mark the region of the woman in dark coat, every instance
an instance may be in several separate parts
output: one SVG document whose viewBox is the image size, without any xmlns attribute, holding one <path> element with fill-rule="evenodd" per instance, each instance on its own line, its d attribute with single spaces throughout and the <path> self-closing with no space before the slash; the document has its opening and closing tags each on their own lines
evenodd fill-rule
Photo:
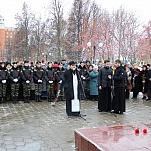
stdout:
<svg viewBox="0 0 151 151">
<path fill-rule="evenodd" d="M 72 100 L 80 100 L 80 96 L 81 84 L 80 77 L 74 61 L 70 61 L 72 62 L 69 62 L 70 69 L 66 71 L 65 70 L 64 79 L 64 85 L 65 83 L 64 87 L 65 91 L 66 107 L 66 112 L 68 116 L 79 116 L 80 114 L 80 109 L 79 110 L 75 111 L 75 109 L 73 112 L 72 104 Z M 80 107 L 80 106 L 79 104 L 79 109 Z"/>
</svg>

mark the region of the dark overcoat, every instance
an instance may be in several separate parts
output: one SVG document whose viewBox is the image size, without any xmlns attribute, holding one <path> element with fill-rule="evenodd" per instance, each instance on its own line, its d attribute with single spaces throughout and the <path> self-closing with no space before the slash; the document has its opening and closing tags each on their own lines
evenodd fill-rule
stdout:
<svg viewBox="0 0 151 151">
<path fill-rule="evenodd" d="M 122 66 L 118 66 L 120 67 L 117 67 L 113 76 L 114 84 L 114 90 L 115 96 L 113 97 L 113 101 L 112 108 L 114 111 L 120 113 L 118 112 L 122 113 L 125 112 L 125 90 L 126 76 L 127 78 L 126 72 Z"/>
</svg>

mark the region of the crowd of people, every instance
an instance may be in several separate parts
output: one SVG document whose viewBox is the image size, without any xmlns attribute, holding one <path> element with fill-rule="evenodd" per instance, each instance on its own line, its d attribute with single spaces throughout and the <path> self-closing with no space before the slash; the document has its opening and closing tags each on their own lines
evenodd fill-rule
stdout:
<svg viewBox="0 0 151 151">
<path fill-rule="evenodd" d="M 66 101 L 66 112 L 68 116 L 79 115 L 81 110 L 75 106 L 80 106 L 78 101 L 81 100 L 88 99 L 94 101 L 98 101 L 98 112 L 113 112 L 117 114 L 123 114 L 126 110 L 125 104 L 125 100 L 130 98 L 130 92 L 133 92 L 133 96 L 132 99 L 137 99 L 139 92 L 142 92 L 143 96 L 142 100 L 151 100 L 151 73 L 150 64 L 144 65 L 140 68 L 137 63 L 132 65 L 128 64 L 123 65 L 120 60 L 116 60 L 112 66 L 109 60 L 101 61 L 97 64 L 93 64 L 88 60 L 77 63 L 73 61 L 66 63 L 66 60 L 62 60 L 60 63 L 54 62 L 49 62 L 46 64 L 41 63 L 41 61 L 38 61 L 34 64 L 33 62 L 25 61 L 21 64 L 18 62 L 0 62 L 0 103 L 5 103 L 8 101 L 12 101 L 12 103 L 16 103 L 21 100 L 25 103 L 30 103 L 31 100 L 35 100 L 36 102 L 40 102 L 43 100 L 41 98 L 45 91 L 46 97 L 48 102 L 54 102 L 60 93 L 61 91 Z"/>
</svg>

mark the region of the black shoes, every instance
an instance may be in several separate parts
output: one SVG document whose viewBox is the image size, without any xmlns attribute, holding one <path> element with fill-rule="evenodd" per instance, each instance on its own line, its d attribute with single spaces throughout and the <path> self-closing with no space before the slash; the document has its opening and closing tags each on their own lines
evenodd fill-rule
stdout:
<svg viewBox="0 0 151 151">
<path fill-rule="evenodd" d="M 109 113 L 113 113 L 122 115 L 124 113 L 121 111 L 112 111 Z"/>
<path fill-rule="evenodd" d="M 146 100 L 146 96 L 142 96 L 144 97 L 141 99 Z"/>
</svg>

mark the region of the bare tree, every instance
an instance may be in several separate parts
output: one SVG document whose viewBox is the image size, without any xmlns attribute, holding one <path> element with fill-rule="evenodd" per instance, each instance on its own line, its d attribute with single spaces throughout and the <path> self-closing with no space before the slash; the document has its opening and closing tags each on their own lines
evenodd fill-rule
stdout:
<svg viewBox="0 0 151 151">
<path fill-rule="evenodd" d="M 64 33 L 64 25 L 65 21 L 63 19 L 63 9 L 61 4 L 59 0 L 54 0 L 51 4 L 48 11 L 49 11 L 49 20 L 48 18 L 47 22 L 49 26 L 50 27 L 46 26 L 48 27 L 47 36 L 50 41 L 50 46 L 51 44 L 50 48 L 53 52 L 55 58 L 59 61 L 60 61 L 62 57 L 63 45 L 62 40 L 64 35 L 63 31 Z"/>
<path fill-rule="evenodd" d="M 17 14 L 15 18 L 16 18 L 16 23 L 15 38 L 14 47 L 16 54 L 17 57 L 22 59 L 29 59 L 30 52 L 29 51 L 29 35 L 31 34 L 32 28 L 32 24 L 35 17 L 33 13 L 32 14 L 29 7 L 24 1 L 22 9 L 22 14 Z M 19 53 L 19 57 L 18 55 Z"/>
</svg>

